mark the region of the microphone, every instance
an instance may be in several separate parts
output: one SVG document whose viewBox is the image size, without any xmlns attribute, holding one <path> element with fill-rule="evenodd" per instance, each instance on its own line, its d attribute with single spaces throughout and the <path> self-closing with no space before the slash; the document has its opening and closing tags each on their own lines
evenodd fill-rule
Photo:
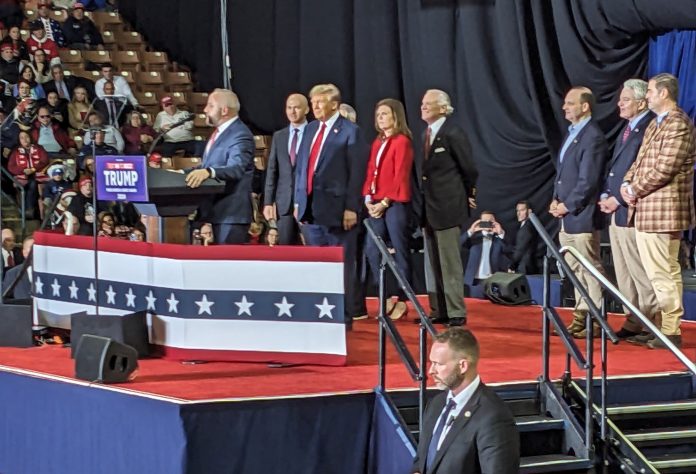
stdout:
<svg viewBox="0 0 696 474">
<path fill-rule="evenodd" d="M 176 122 L 171 125 L 170 130 L 174 128 L 182 125 L 187 122 L 191 121 L 195 119 L 195 114 L 191 113 L 189 113 L 186 117 Z"/>
</svg>

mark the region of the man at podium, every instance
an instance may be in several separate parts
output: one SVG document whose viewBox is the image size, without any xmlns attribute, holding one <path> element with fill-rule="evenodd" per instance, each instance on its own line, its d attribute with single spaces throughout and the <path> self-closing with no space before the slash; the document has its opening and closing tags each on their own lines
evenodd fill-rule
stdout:
<svg viewBox="0 0 696 474">
<path fill-rule="evenodd" d="M 210 94 L 204 111 L 209 125 L 216 127 L 206 145 L 201 166 L 189 172 L 185 182 L 190 188 L 198 188 L 206 179 L 214 179 L 225 182 L 225 192 L 205 199 L 198 208 L 198 220 L 212 223 L 217 242 L 221 244 L 242 244 L 247 242 L 249 225 L 252 221 L 252 212 L 251 189 L 253 170 L 254 139 L 251 132 L 238 116 L 240 105 L 238 97 L 234 92 L 224 89 L 217 89 Z"/>
</svg>

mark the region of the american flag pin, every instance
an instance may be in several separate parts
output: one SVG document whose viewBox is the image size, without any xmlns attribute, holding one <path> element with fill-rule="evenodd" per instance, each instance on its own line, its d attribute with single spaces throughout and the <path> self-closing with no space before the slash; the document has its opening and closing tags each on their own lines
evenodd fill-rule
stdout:
<svg viewBox="0 0 696 474">
<path fill-rule="evenodd" d="M 471 417 L 471 413 L 470 411 L 467 411 L 464 413 L 464 417 L 468 418 Z"/>
<path fill-rule="evenodd" d="M 338 133 L 338 129 L 334 129 L 333 131 L 334 133 Z"/>
</svg>

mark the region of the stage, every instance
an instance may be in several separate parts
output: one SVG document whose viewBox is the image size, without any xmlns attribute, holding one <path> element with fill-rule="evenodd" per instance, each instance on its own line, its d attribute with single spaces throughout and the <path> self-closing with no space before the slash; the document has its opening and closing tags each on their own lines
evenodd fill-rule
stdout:
<svg viewBox="0 0 696 474">
<path fill-rule="evenodd" d="M 371 430 L 375 404 L 374 388 L 377 383 L 377 322 L 372 318 L 354 323 L 354 330 L 348 333 L 348 356 L 346 367 L 306 366 L 271 367 L 260 363 L 211 362 L 192 364 L 154 358 L 141 360 L 137 378 L 129 383 L 105 386 L 74 380 L 74 362 L 67 347 L 47 346 L 24 349 L 0 348 L 0 417 L 4 425 L 0 433 L 0 474 L 85 472 L 116 473 L 173 473 L 368 472 Z M 489 384 L 535 380 L 541 372 L 541 319 L 539 306 L 503 307 L 481 300 L 468 300 L 469 328 L 477 335 L 482 349 L 479 369 L 483 380 Z M 670 353 L 622 343 L 609 348 L 609 374 L 624 375 L 679 371 L 683 369 Z M 388 346 L 387 389 L 408 390 L 416 388 L 392 347 Z M 413 309 L 407 319 L 396 323 L 413 354 L 417 356 L 418 325 L 413 323 Z M 551 343 L 551 375 L 560 378 L 565 367 L 565 356 L 558 338 Z M 684 352 L 692 359 L 696 358 L 696 323 L 683 323 Z M 622 325 L 620 316 L 610 316 L 610 324 L 617 329 Z M 376 300 L 368 302 L 372 317 L 376 312 Z M 569 310 L 559 311 L 566 320 L 571 319 Z M 583 375 L 573 366 L 575 375 Z"/>
</svg>

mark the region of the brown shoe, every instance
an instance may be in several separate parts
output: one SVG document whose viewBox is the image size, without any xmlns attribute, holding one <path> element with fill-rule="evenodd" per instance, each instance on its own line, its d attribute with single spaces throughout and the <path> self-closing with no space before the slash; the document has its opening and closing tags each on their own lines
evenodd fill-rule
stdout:
<svg viewBox="0 0 696 474">
<path fill-rule="evenodd" d="M 659 338 L 655 337 L 646 343 L 646 346 L 651 349 L 667 349 L 667 346 Z M 674 345 L 680 350 L 682 346 L 682 339 L 681 335 L 666 335 L 666 338 Z"/>
<path fill-rule="evenodd" d="M 572 336 L 576 339 L 585 339 L 587 335 L 587 331 L 583 328 L 582 330 L 577 332 L 571 333 Z M 595 324 L 593 326 L 593 338 L 597 338 L 601 337 L 601 328 L 599 325 Z"/>
<path fill-rule="evenodd" d="M 392 310 L 389 314 L 390 319 L 394 320 L 394 321 L 398 320 L 407 315 L 408 311 L 408 307 L 405 302 L 401 301 L 397 301 L 393 306 Z"/>
<path fill-rule="evenodd" d="M 585 325 L 584 321 L 579 321 L 581 320 L 574 319 L 571 324 L 567 326 L 567 329 L 569 333 L 573 334 L 585 330 Z"/>
</svg>

